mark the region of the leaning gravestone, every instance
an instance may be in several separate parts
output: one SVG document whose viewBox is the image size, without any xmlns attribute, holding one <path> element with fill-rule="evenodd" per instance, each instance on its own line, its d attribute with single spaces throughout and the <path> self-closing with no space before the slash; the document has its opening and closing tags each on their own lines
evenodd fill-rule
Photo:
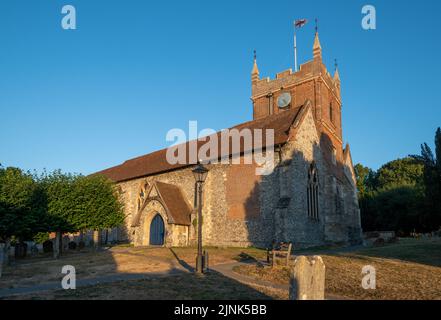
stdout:
<svg viewBox="0 0 441 320">
<path fill-rule="evenodd" d="M 290 300 L 324 300 L 325 296 L 324 294 L 325 290 L 325 264 L 320 256 L 315 256 L 309 259 L 304 256 L 300 256 L 295 259 L 294 266 L 291 271 L 290 280 L 290 289 L 289 296 Z"/>
</svg>

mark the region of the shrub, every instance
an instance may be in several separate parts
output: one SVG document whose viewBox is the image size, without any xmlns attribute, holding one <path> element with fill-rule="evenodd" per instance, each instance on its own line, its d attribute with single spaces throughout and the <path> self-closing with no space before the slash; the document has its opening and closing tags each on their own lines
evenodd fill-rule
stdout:
<svg viewBox="0 0 441 320">
<path fill-rule="evenodd" d="M 51 240 L 47 240 L 43 242 L 43 252 L 46 253 L 52 253 L 53 251 L 53 242 Z"/>
</svg>

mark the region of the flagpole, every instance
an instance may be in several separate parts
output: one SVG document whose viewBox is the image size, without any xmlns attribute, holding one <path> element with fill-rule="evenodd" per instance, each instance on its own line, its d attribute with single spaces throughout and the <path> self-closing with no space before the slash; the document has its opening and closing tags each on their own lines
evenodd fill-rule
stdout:
<svg viewBox="0 0 441 320">
<path fill-rule="evenodd" d="M 296 36 L 296 28 L 294 25 L 294 58 L 295 72 L 297 72 L 297 53 Z"/>
</svg>

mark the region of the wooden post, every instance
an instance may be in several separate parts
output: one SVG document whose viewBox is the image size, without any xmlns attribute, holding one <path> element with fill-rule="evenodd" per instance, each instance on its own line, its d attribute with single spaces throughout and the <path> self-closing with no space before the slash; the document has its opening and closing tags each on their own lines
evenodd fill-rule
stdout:
<svg viewBox="0 0 441 320">
<path fill-rule="evenodd" d="M 310 259 L 304 256 L 300 256 L 295 259 L 293 270 L 291 268 L 290 285 L 289 296 L 290 300 L 324 300 L 325 296 L 325 266 L 321 257 L 315 256 Z"/>
</svg>

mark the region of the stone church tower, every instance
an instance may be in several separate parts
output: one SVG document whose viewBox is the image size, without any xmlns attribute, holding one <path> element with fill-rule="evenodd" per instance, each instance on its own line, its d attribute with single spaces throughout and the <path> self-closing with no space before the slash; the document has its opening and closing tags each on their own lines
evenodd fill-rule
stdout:
<svg viewBox="0 0 441 320">
<path fill-rule="evenodd" d="M 333 76 L 330 75 L 322 61 L 322 49 L 319 38 L 318 32 L 316 31 L 313 48 L 313 60 L 301 65 L 299 71 L 295 73 L 290 69 L 277 74 L 275 79 L 271 80 L 267 78 L 260 79 L 256 58 L 254 60 L 254 64 L 251 77 L 252 83 L 253 118 L 256 120 L 285 111 L 291 106 L 295 106 L 300 105 L 308 100 L 311 101 L 314 115 L 318 129 L 329 137 L 332 149 L 338 160 L 343 160 L 343 148 L 341 114 L 340 79 L 337 67 Z M 290 105 L 283 108 L 279 108 L 278 101 L 282 94 L 288 94 L 291 99 Z"/>
<path fill-rule="evenodd" d="M 255 56 L 251 77 L 253 112 L 253 120 L 231 128 L 268 131 L 274 131 L 274 142 L 272 146 L 275 152 L 274 169 L 269 175 L 258 176 L 255 169 L 263 165 L 255 162 L 250 164 L 243 161 L 247 153 L 260 151 L 255 149 L 229 154 L 230 159 L 239 158 L 239 163 L 223 163 L 210 160 L 207 166 L 210 170 L 204 185 L 203 234 L 204 245 L 221 246 L 245 246 L 268 247 L 274 241 L 293 242 L 294 248 L 315 246 L 332 243 L 355 244 L 361 242 L 361 228 L 355 176 L 349 146 L 343 147 L 341 108 L 340 78 L 337 67 L 332 77 L 322 60 L 322 49 L 317 31 L 312 49 L 313 59 L 301 65 L 299 71 L 294 72 L 290 69 L 277 74 L 275 79 L 261 78 Z M 126 211 L 126 224 L 119 229 L 120 240 L 126 240 L 138 245 L 188 246 L 195 243 L 198 223 L 195 217 L 195 183 L 192 172 L 195 163 L 171 164 L 166 161 L 167 148 L 153 153 L 129 160 L 120 165 L 98 172 L 117 183 Z M 207 138 L 219 140 L 220 132 Z"/>
</svg>

